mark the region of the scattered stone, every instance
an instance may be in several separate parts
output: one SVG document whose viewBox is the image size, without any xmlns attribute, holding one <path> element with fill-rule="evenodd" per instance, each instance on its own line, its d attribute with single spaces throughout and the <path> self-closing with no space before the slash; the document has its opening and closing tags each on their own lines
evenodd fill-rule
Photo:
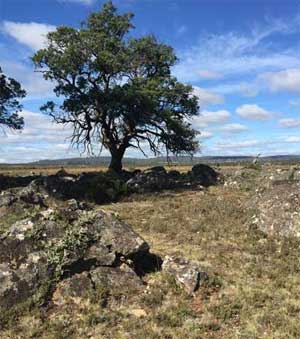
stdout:
<svg viewBox="0 0 300 339">
<path fill-rule="evenodd" d="M 196 262 L 190 261 L 180 257 L 176 257 L 166 256 L 163 261 L 162 270 L 174 276 L 176 280 L 179 284 L 183 286 L 187 293 L 191 294 L 197 290 L 198 290 L 201 285 L 208 279 L 208 275 L 200 269 L 198 264 Z"/>
</svg>

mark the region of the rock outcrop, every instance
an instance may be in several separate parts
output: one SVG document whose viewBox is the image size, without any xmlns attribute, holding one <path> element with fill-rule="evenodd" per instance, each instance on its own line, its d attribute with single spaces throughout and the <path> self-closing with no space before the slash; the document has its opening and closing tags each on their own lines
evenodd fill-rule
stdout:
<svg viewBox="0 0 300 339">
<path fill-rule="evenodd" d="M 73 199 L 92 202 L 99 204 L 114 202 L 131 193 L 135 193 L 158 192 L 163 190 L 184 189 L 201 189 L 208 186 L 217 184 L 221 178 L 220 174 L 215 171 L 212 167 L 202 164 L 196 164 L 188 173 L 181 173 L 175 170 L 167 172 L 163 166 L 157 166 L 143 171 L 137 170 L 132 172 L 124 171 L 119 175 L 112 172 L 84 173 L 80 175 L 69 174 L 63 169 L 59 170 L 55 175 L 19 177 L 5 177 L 2 181 L 0 175 L 0 192 L 6 189 L 12 189 L 18 187 L 26 187 L 23 192 L 29 199 L 31 190 L 36 198 L 38 193 L 46 196 L 50 196 L 56 199 L 66 200 Z"/>
<path fill-rule="evenodd" d="M 144 285 L 143 277 L 148 273 L 161 270 L 162 262 L 161 257 L 150 253 L 148 243 L 142 238 L 127 224 L 114 215 L 99 209 L 92 209 L 84 203 L 72 199 L 64 202 L 54 200 L 47 195 L 47 191 L 40 190 L 40 186 L 32 183 L 28 187 L 1 192 L 0 201 L 0 308 L 10 308 L 21 303 L 45 304 L 51 301 L 58 304 L 65 298 L 73 298 L 84 293 L 88 294 L 95 290 L 114 288 L 118 289 L 131 287 L 138 291 L 142 290 Z M 204 276 L 197 266 L 182 259 L 167 258 L 163 264 L 164 270 L 174 276 L 190 294 L 201 285 Z M 9 225 L 5 226 L 4 219 Z M 10 220 L 12 214 L 14 222 Z"/>
<path fill-rule="evenodd" d="M 141 193 L 154 192 L 171 189 L 201 189 L 218 183 L 220 179 L 220 175 L 210 166 L 203 164 L 198 164 L 193 166 L 192 170 L 186 173 L 181 173 L 174 170 L 167 172 L 164 167 L 159 166 L 148 169 L 142 172 L 136 173 L 132 178 L 127 181 L 127 185 L 129 192 Z"/>
<path fill-rule="evenodd" d="M 30 217 L 17 221 L 6 231 L 0 235 L 0 307 L 10 307 L 31 298 L 46 298 L 48 293 L 54 289 L 56 284 L 61 280 L 83 272 L 89 272 L 93 285 L 100 281 L 119 280 L 120 270 L 121 265 L 126 265 L 127 261 L 134 262 L 137 257 L 142 257 L 149 252 L 149 245 L 125 223 L 121 221 L 113 215 L 101 210 L 83 210 L 74 200 L 67 203 L 65 208 L 40 208 Z M 21 191 L 14 197 L 10 196 L 5 198 L 7 204 L 19 203 Z M 127 275 L 134 275 L 136 280 L 140 280 L 137 275 L 129 266 Z M 100 279 L 101 271 L 104 278 Z M 35 204 L 35 199 L 31 202 Z M 45 206 L 38 201 L 41 206 Z"/>
<path fill-rule="evenodd" d="M 300 237 L 300 182 L 282 181 L 275 184 L 267 188 L 257 191 L 255 196 L 251 202 L 250 207 L 254 208 L 258 211 L 253 217 L 252 224 L 258 227 L 259 229 L 268 234 L 277 234 L 285 236 L 293 235 Z"/>
</svg>

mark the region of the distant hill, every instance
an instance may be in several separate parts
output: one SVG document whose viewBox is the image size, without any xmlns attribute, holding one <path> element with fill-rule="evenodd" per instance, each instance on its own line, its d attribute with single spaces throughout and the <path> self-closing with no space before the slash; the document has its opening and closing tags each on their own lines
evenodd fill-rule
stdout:
<svg viewBox="0 0 300 339">
<path fill-rule="evenodd" d="M 88 157 L 86 158 L 74 158 L 47 160 L 43 160 L 22 164 L 1 164 L 1 166 L 14 166 L 18 165 L 27 166 L 45 167 L 52 166 L 108 166 L 110 161 L 110 157 Z M 200 163 L 216 164 L 231 163 L 249 162 L 253 161 L 254 157 L 248 156 L 214 156 L 192 157 L 183 156 L 179 157 L 169 157 L 169 163 L 176 165 L 190 165 Z M 168 165 L 168 159 L 165 157 L 156 157 L 154 158 L 124 158 L 123 162 L 124 166 L 128 167 L 149 166 Z M 259 157 L 261 162 L 300 162 L 300 155 L 277 155 L 275 156 Z"/>
</svg>

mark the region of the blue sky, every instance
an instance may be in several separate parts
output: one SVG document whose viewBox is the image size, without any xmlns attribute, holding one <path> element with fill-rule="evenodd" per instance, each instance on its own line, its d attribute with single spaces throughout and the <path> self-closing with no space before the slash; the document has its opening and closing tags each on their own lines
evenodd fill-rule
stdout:
<svg viewBox="0 0 300 339">
<path fill-rule="evenodd" d="M 138 36 L 153 33 L 162 41 L 173 46 L 180 60 L 173 70 L 173 74 L 181 81 L 193 85 L 201 107 L 200 114 L 192 123 L 201 133 L 199 137 L 202 146 L 201 155 L 213 155 L 300 154 L 300 1 L 279 0 L 115 0 L 114 4 L 118 7 L 120 12 L 131 11 L 135 13 L 134 23 L 136 28 L 132 34 Z M 50 119 L 39 112 L 39 107 L 52 96 L 52 86 L 34 72 L 30 57 L 35 51 L 43 46 L 46 33 L 61 25 L 79 26 L 89 13 L 100 9 L 103 1 L 97 0 L 0 0 L 0 65 L 5 73 L 19 80 L 29 94 L 23 102 L 24 107 L 25 129 L 20 133 L 6 130 L 0 141 L 0 162 L 24 162 L 41 159 L 79 156 L 79 152 L 71 148 L 68 140 L 71 130 L 67 127 L 63 128 L 52 123 Z M 128 150 L 126 156 L 143 156 L 134 150 Z"/>
</svg>

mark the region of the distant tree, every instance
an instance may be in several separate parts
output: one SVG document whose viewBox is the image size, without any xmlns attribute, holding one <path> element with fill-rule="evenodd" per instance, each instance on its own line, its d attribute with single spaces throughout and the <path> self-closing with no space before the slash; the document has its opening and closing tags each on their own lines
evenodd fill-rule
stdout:
<svg viewBox="0 0 300 339">
<path fill-rule="evenodd" d="M 11 78 L 7 78 L 2 72 L 1 66 L 0 69 L 0 125 L 4 125 L 9 127 L 13 129 L 22 129 L 24 124 L 23 118 L 18 115 L 22 108 L 22 106 L 17 99 L 25 97 L 26 93 L 21 87 L 21 85 L 15 80 Z"/>
<path fill-rule="evenodd" d="M 134 27 L 131 21 L 134 14 L 128 13 L 119 16 L 111 1 L 103 5 L 102 11 L 90 15 L 80 29 L 62 26 L 47 35 L 47 47 L 36 52 L 32 59 L 38 71 L 42 72 L 45 79 L 56 82 L 54 93 L 65 98 L 59 106 L 52 101 L 45 104 L 41 109 L 51 115 L 58 124 L 73 124 L 72 143 L 90 151 L 93 144 L 98 142 L 111 152 L 110 168 L 118 172 L 122 170 L 122 159 L 126 150 L 130 147 L 138 148 L 144 153 L 143 146 L 146 142 L 155 155 L 160 154 L 163 147 L 168 153 L 178 154 L 183 153 L 191 154 L 197 150 L 198 144 L 195 138 L 197 132 L 190 127 L 189 119 L 198 114 L 198 102 L 191 86 L 180 83 L 171 74 L 171 67 L 176 63 L 177 59 L 171 47 L 161 43 L 152 35 L 139 38 L 128 37 L 128 32 Z"/>
</svg>

